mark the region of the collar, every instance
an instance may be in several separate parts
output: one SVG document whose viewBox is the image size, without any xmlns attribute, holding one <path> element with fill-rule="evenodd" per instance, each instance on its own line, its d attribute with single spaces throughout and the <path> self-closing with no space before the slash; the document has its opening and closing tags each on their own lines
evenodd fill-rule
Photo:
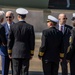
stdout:
<svg viewBox="0 0 75 75">
<path fill-rule="evenodd" d="M 6 23 L 9 25 L 10 25 L 8 22 Z M 14 24 L 14 22 L 10 23 L 13 24 Z"/>
<path fill-rule="evenodd" d="M 63 26 L 64 28 L 65 24 L 61 25 L 60 25 L 59 23 L 59 26 Z"/>
<path fill-rule="evenodd" d="M 23 20 L 18 20 L 21 21 L 25 21 Z"/>
</svg>

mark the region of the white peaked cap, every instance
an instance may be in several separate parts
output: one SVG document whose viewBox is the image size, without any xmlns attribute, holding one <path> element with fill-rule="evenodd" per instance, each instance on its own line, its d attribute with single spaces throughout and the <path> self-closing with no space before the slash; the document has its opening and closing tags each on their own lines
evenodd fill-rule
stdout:
<svg viewBox="0 0 75 75">
<path fill-rule="evenodd" d="M 51 15 L 48 15 L 48 20 L 50 20 L 54 22 L 58 23 L 58 19 Z"/>
<path fill-rule="evenodd" d="M 28 14 L 28 10 L 27 10 L 23 8 L 18 8 L 17 10 L 16 8 L 16 13 L 19 14 L 23 15 Z"/>
<path fill-rule="evenodd" d="M 75 17 L 75 13 L 73 13 L 73 17 Z"/>
</svg>

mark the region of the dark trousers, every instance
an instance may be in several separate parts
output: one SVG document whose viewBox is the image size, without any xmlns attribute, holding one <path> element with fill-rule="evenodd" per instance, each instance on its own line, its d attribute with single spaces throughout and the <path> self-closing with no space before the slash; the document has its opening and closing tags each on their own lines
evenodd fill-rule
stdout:
<svg viewBox="0 0 75 75">
<path fill-rule="evenodd" d="M 11 63 L 11 67 L 12 75 L 13 75 L 13 66 L 12 59 L 9 59 L 9 67 Z"/>
<path fill-rule="evenodd" d="M 68 68 L 66 59 L 62 59 L 64 60 L 60 63 L 62 70 L 62 75 L 68 75 Z"/>
<path fill-rule="evenodd" d="M 13 75 L 28 75 L 29 65 L 29 59 L 16 58 L 14 58 L 12 59 L 13 65 Z"/>
<path fill-rule="evenodd" d="M 71 75 L 75 75 L 75 60 L 74 60 L 70 62 L 70 67 Z"/>
<path fill-rule="evenodd" d="M 11 58 L 10 60 L 8 56 L 5 56 L 1 55 L 2 63 L 2 75 L 8 75 L 10 63 L 11 63 L 11 71 L 12 69 L 12 63 Z M 13 73 L 13 71 L 11 72 Z M 13 75 L 14 74 L 12 74 L 12 75 Z"/>
<path fill-rule="evenodd" d="M 59 62 L 52 62 L 46 61 L 42 61 L 43 67 L 44 75 L 58 75 Z"/>
<path fill-rule="evenodd" d="M 1 54 L 2 64 L 2 75 L 8 75 L 9 67 L 9 60 L 8 56 L 2 56 Z"/>
</svg>

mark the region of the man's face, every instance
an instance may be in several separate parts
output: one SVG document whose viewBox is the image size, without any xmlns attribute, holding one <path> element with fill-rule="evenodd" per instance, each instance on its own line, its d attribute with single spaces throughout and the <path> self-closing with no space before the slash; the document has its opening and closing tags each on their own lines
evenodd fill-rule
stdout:
<svg viewBox="0 0 75 75">
<path fill-rule="evenodd" d="M 48 23 L 47 21 L 47 26 L 50 27 L 54 26 L 53 25 L 53 24 L 50 20 Z"/>
<path fill-rule="evenodd" d="M 59 23 L 61 24 L 65 24 L 67 20 L 67 19 L 66 15 L 62 14 L 60 14 L 59 17 Z"/>
<path fill-rule="evenodd" d="M 6 21 L 10 24 L 13 22 L 14 16 L 10 13 L 7 12 L 6 15 Z"/>
</svg>

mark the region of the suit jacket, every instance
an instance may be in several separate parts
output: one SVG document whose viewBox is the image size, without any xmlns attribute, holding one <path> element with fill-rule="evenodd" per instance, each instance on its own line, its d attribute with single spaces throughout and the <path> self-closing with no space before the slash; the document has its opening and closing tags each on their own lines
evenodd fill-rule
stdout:
<svg viewBox="0 0 75 75">
<path fill-rule="evenodd" d="M 69 39 L 71 35 L 71 31 L 72 27 L 68 25 L 65 24 L 64 26 L 64 30 L 63 39 L 64 47 L 63 45 L 64 49 L 64 53 L 65 53 L 64 57 L 66 57 L 67 49 L 69 45 Z M 59 25 L 58 24 L 57 29 L 59 29 Z"/>
<path fill-rule="evenodd" d="M 10 30 L 8 26 L 7 22 L 3 24 L 4 28 L 5 28 L 5 32 L 7 40 L 8 40 L 9 30 Z M 15 23 L 13 21 L 11 25 Z"/>
<path fill-rule="evenodd" d="M 15 25 L 11 25 L 9 34 L 8 43 L 8 53 L 11 54 L 12 54 L 12 58 L 30 58 L 30 56 L 34 54 L 34 48 L 35 42 L 35 38 L 33 26 L 29 24 L 24 21 L 18 21 L 20 22 L 13 24 Z"/>
<path fill-rule="evenodd" d="M 5 34 L 5 29 L 0 23 L 0 55 L 4 55 L 5 54 L 4 50 L 6 49 L 2 50 L 1 48 L 3 47 L 3 43 L 5 45 L 7 45 L 7 42 Z M 4 46 L 5 48 L 7 47 L 5 46 Z"/>
<path fill-rule="evenodd" d="M 7 22 L 2 25 L 3 27 L 4 29 L 5 27 L 4 33 L 7 41 L 8 39 L 9 30 L 10 30 L 8 26 Z M 7 56 L 8 54 L 7 50 L 7 46 L 2 46 L 1 44 L 1 47 L 0 54 L 4 56 Z M 14 25 L 14 22 L 13 23 Z"/>
<path fill-rule="evenodd" d="M 42 60 L 47 60 L 56 62 L 59 61 L 60 57 L 60 53 L 63 54 L 63 43 L 62 38 L 63 40 L 63 35 L 61 31 L 60 31 L 54 27 L 51 27 L 51 28 L 44 30 L 42 34 L 42 42 L 39 52 L 39 57 L 42 57 L 44 59 Z"/>
<path fill-rule="evenodd" d="M 71 36 L 69 41 L 70 45 L 68 48 L 67 59 L 73 61 L 75 61 L 75 28 L 73 28 L 71 32 Z"/>
</svg>

